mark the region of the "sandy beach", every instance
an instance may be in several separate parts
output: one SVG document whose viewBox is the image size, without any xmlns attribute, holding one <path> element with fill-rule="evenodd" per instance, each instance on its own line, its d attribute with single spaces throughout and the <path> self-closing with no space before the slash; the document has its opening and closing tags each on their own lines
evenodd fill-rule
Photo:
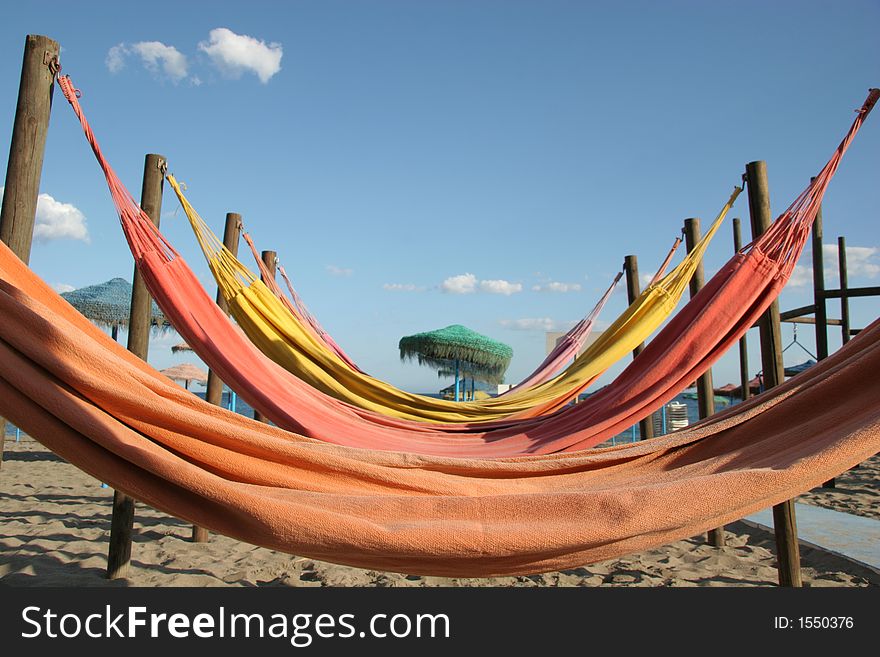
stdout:
<svg viewBox="0 0 880 657">
<path fill-rule="evenodd" d="M 719 549 L 708 546 L 700 536 L 651 550 L 566 571 L 527 576 L 486 579 L 425 577 L 370 571 L 311 560 L 246 544 L 215 534 L 206 545 L 191 543 L 189 524 L 142 505 L 137 505 L 132 563 L 128 579 L 110 582 L 104 578 L 112 491 L 25 436 L 20 442 L 7 438 L 5 459 L 0 474 L 0 585 L 23 586 L 425 586 L 776 586 L 777 580 L 772 534 L 741 522 L 727 526 L 727 546 Z M 875 456 L 858 467 L 838 477 L 836 489 L 816 489 L 799 497 L 797 501 L 879 519 L 880 456 Z M 803 575 L 805 586 L 859 587 L 880 585 L 880 573 L 824 550 L 801 546 Z"/>
</svg>

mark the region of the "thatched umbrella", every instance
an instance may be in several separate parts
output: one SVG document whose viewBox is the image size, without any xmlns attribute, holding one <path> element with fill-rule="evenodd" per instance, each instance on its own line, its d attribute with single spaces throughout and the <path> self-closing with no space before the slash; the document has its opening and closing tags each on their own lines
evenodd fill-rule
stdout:
<svg viewBox="0 0 880 657">
<path fill-rule="evenodd" d="M 190 381 L 195 381 L 205 384 L 207 381 L 207 373 L 196 365 L 188 363 L 177 365 L 159 371 L 172 380 L 181 380 L 185 382 L 185 387 L 188 391 Z"/>
<path fill-rule="evenodd" d="M 186 351 L 190 352 L 194 351 L 191 346 L 189 346 L 185 341 L 180 343 L 176 344 L 171 347 L 171 351 L 175 354 Z"/>
<path fill-rule="evenodd" d="M 112 335 L 116 340 L 119 326 L 127 326 L 130 318 L 131 307 L 132 285 L 122 278 L 115 278 L 106 282 L 81 288 L 60 295 L 87 318 L 98 324 L 111 327 Z M 169 323 L 153 301 L 150 321 L 152 326 L 163 329 L 169 327 Z"/>
<path fill-rule="evenodd" d="M 417 359 L 419 363 L 437 369 L 441 376 L 451 374 L 455 374 L 455 401 L 459 399 L 459 378 L 463 370 L 473 378 L 478 378 L 493 384 L 501 382 L 514 352 L 511 347 L 460 325 L 452 325 L 445 328 L 404 337 L 399 341 L 399 347 L 401 360 Z"/>
</svg>

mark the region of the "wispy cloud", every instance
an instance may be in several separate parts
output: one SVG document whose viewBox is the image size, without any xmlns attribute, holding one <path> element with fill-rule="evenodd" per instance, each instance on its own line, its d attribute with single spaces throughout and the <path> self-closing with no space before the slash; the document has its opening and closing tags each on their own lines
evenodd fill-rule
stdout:
<svg viewBox="0 0 880 657">
<path fill-rule="evenodd" d="M 109 71 L 114 74 L 119 72 L 125 67 L 127 57 L 131 55 L 139 56 L 143 67 L 159 78 L 166 78 L 177 84 L 188 76 L 188 65 L 187 58 L 173 46 L 167 45 L 159 41 L 145 41 L 132 44 L 121 43 L 110 48 L 105 59 L 105 63 Z"/>
<path fill-rule="evenodd" d="M 559 323 L 550 318 L 522 318 L 518 319 L 505 319 L 499 320 L 499 324 L 505 328 L 522 331 L 542 331 L 544 332 L 558 330 L 560 327 Z"/>
<path fill-rule="evenodd" d="M 521 283 L 514 283 L 501 279 L 496 279 L 492 280 L 481 280 L 479 286 L 481 291 L 493 294 L 498 294 L 508 296 L 522 291 L 523 287 Z"/>
<path fill-rule="evenodd" d="M 440 288 L 442 292 L 453 294 L 471 294 L 478 291 L 486 293 L 503 295 L 508 296 L 522 291 L 523 287 L 521 283 L 515 283 L 500 279 L 496 279 L 478 280 L 474 274 L 470 273 L 467 273 L 449 277 L 441 283 Z"/>
<path fill-rule="evenodd" d="M 876 247 L 848 246 L 846 248 L 847 271 L 848 277 L 873 279 L 880 275 L 880 249 Z M 838 244 L 823 244 L 823 255 L 826 285 L 839 285 L 838 256 Z M 812 285 L 813 275 L 813 267 L 808 265 L 796 265 L 788 284 L 789 287 L 802 287 Z M 806 252 L 802 259 L 808 262 L 812 262 L 810 252 Z"/>
<path fill-rule="evenodd" d="M 349 268 L 340 267 L 336 265 L 327 265 L 326 269 L 331 275 L 339 277 L 347 277 L 353 275 L 353 269 Z"/>
<path fill-rule="evenodd" d="M 398 283 L 386 283 L 382 286 L 384 290 L 398 292 L 420 292 L 426 289 L 425 287 L 416 285 L 411 283 L 404 284 Z"/>
<path fill-rule="evenodd" d="M 90 239 L 88 232 L 85 215 L 77 208 L 71 204 L 58 201 L 49 194 L 43 193 L 38 195 L 34 232 L 34 240 L 38 243 L 44 243 L 59 239 L 69 239 L 83 241 L 88 243 Z M 0 199 L 3 199 L 4 187 L 0 187 Z"/>
<path fill-rule="evenodd" d="M 115 74 L 121 71 L 125 66 L 125 58 L 128 53 L 128 50 L 123 42 L 110 48 L 105 59 L 105 64 L 110 72 Z"/>
<path fill-rule="evenodd" d="M 582 288 L 581 284 L 577 283 L 566 283 L 554 281 L 533 285 L 531 289 L 536 292 L 566 293 L 571 292 L 579 292 Z"/>
<path fill-rule="evenodd" d="M 441 291 L 452 294 L 470 294 L 475 292 L 477 288 L 477 279 L 475 275 L 471 273 L 467 273 L 449 277 L 442 282 L 440 286 Z"/>
<path fill-rule="evenodd" d="M 264 85 L 281 69 L 280 63 L 283 55 L 282 45 L 278 43 L 267 43 L 250 36 L 237 34 L 226 28 L 217 28 L 210 31 L 209 40 L 200 42 L 197 47 L 208 56 L 216 67 L 229 77 L 238 78 L 244 73 L 254 73 Z"/>
<path fill-rule="evenodd" d="M 50 285 L 53 289 L 60 294 L 72 291 L 76 289 L 74 286 L 68 284 L 62 283 L 55 283 Z"/>
</svg>

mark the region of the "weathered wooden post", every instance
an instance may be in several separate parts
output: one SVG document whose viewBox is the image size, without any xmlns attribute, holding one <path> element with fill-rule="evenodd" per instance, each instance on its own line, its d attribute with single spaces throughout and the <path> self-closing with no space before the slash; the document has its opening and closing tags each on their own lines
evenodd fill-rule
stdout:
<svg viewBox="0 0 880 657">
<path fill-rule="evenodd" d="M 233 255 L 237 256 L 242 223 L 240 214 L 231 212 L 226 215 L 224 231 L 223 244 Z M 222 405 L 222 395 L 224 387 L 224 383 L 214 371 L 209 368 L 205 399 L 210 403 L 218 406 Z M 209 538 L 209 533 L 206 529 L 193 524 L 192 535 L 192 541 L 196 543 L 207 542 Z M 217 305 L 228 314 L 228 306 L 218 287 L 216 298 Z"/>
<path fill-rule="evenodd" d="M 711 368 L 697 379 L 697 389 L 698 411 L 700 419 L 713 415 L 715 411 L 713 380 Z M 690 253 L 699 241 L 701 237 L 700 219 L 696 218 L 687 218 L 684 223 L 685 240 L 687 252 Z M 690 299 L 695 296 L 705 284 L 703 264 L 701 260 L 695 270 L 690 282 Z M 713 547 L 723 547 L 725 543 L 724 527 L 708 530 L 707 540 Z"/>
<path fill-rule="evenodd" d="M 749 378 L 749 369 L 747 345 L 748 345 L 747 335 L 745 334 L 739 339 L 739 358 L 741 389 L 741 397 L 742 401 L 746 400 L 750 397 Z M 741 220 L 735 217 L 732 221 L 733 229 L 734 249 L 736 254 L 742 249 Z"/>
<path fill-rule="evenodd" d="M 240 214 L 231 212 L 226 215 L 223 244 L 233 255 L 237 256 L 242 223 Z M 205 397 L 208 402 L 218 406 L 222 404 L 222 394 L 224 386 L 223 382 L 215 372 L 209 370 Z M 228 306 L 218 287 L 216 303 L 222 310 L 228 314 Z"/>
<path fill-rule="evenodd" d="M 624 262 L 624 267 L 628 299 L 628 303 L 631 305 L 640 294 L 640 285 L 637 256 L 633 255 L 626 255 Z M 651 414 L 647 418 L 639 421 L 640 437 L 641 440 L 649 439 L 654 437 L 653 424 Z M 632 351 L 634 359 L 645 347 L 645 343 L 643 342 Z"/>
<path fill-rule="evenodd" d="M 818 362 L 828 357 L 827 310 L 825 294 L 822 207 L 820 203 L 813 225 L 811 234 L 814 299 L 814 316 L 815 322 L 814 326 L 816 339 L 816 356 Z M 828 488 L 834 488 L 836 484 L 835 479 L 833 478 L 824 482 L 823 487 Z"/>
<path fill-rule="evenodd" d="M 114 493 L 107 567 L 107 577 L 111 579 L 124 578 L 127 574 L 130 562 L 134 511 L 134 499 L 116 489 Z M 151 327 L 152 299 L 140 273 L 135 265 L 133 280 L 127 347 L 133 354 L 146 361 L 148 356 L 149 336 Z M 155 154 L 148 154 L 145 160 L 141 199 L 141 207 L 157 227 L 160 221 L 164 175 L 167 167 L 165 157 Z"/>
<path fill-rule="evenodd" d="M 842 344 L 846 344 L 849 340 L 851 336 L 851 332 L 849 312 L 848 277 L 845 238 L 842 236 L 838 236 L 838 261 L 840 285 L 841 294 L 840 298 L 841 320 L 841 332 Z"/>
<path fill-rule="evenodd" d="M 276 273 L 277 261 L 277 252 L 270 250 L 264 250 L 261 254 L 261 258 L 273 279 Z M 255 420 L 268 423 L 269 421 L 263 414 L 256 410 L 254 410 L 253 416 Z M 266 282 L 265 278 L 261 274 L 261 279 Z"/>
<path fill-rule="evenodd" d="M 57 42 L 47 37 L 38 35 L 27 35 L 25 43 L 19 90 L 7 167 L 0 219 L 0 238 L 23 263 L 28 263 L 33 236 L 37 203 L 54 86 L 54 78 L 57 71 L 60 48 Z M 2 464 L 6 430 L 6 420 L 0 417 L 0 468 Z"/>
<path fill-rule="evenodd" d="M 795 513 L 793 500 L 788 500 L 773 507 L 774 529 L 776 542 L 779 580 L 780 586 L 798 587 L 802 586 Z M 758 321 L 759 326 L 764 386 L 768 389 L 782 383 L 784 376 L 781 341 L 780 318 L 778 301 L 774 301 Z M 771 221 L 769 190 L 765 161 L 756 161 L 747 164 L 745 178 L 747 182 L 752 234 L 755 239 L 769 228 Z"/>
</svg>

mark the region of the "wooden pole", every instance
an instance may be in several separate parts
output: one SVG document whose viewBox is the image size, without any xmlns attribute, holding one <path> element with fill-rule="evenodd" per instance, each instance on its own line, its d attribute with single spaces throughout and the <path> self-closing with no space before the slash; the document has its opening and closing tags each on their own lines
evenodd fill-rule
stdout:
<svg viewBox="0 0 880 657">
<path fill-rule="evenodd" d="M 811 234 L 812 246 L 812 257 L 814 300 L 814 312 L 817 362 L 828 357 L 828 342 L 827 329 L 828 323 L 825 293 L 823 242 L 823 224 L 822 207 L 820 203 L 813 225 Z M 836 484 L 835 479 L 832 478 L 823 483 L 823 488 L 834 488 Z"/>
<path fill-rule="evenodd" d="M 261 254 L 261 258 L 273 279 L 275 276 L 277 264 L 277 252 L 270 250 L 264 250 Z M 268 423 L 269 421 L 263 414 L 256 410 L 254 410 L 253 416 L 255 420 Z M 266 282 L 265 277 L 261 275 L 261 281 Z"/>
<path fill-rule="evenodd" d="M 226 248 L 235 256 L 237 255 L 241 228 L 241 214 L 229 212 L 226 216 L 223 243 Z M 205 397 L 206 401 L 218 406 L 222 405 L 222 396 L 224 383 L 214 371 L 209 369 Z M 209 541 L 209 530 L 194 524 L 192 530 L 192 543 L 203 543 Z M 219 288 L 215 300 L 223 312 L 228 313 L 228 306 Z"/>
<path fill-rule="evenodd" d="M 747 335 L 745 334 L 739 339 L 739 356 L 741 387 L 741 399 L 744 401 L 750 397 L 749 379 L 749 369 L 747 345 Z M 742 250 L 741 220 L 738 218 L 733 218 L 733 233 L 735 254 Z"/>
<path fill-rule="evenodd" d="M 773 507 L 774 528 L 777 551 L 779 586 L 801 587 L 800 557 L 793 500 L 788 500 Z M 769 389 L 781 383 L 785 379 L 782 358 L 781 335 L 778 301 L 774 301 L 758 321 L 761 343 L 761 357 L 765 388 Z M 747 182 L 752 234 L 755 239 L 769 228 L 771 221 L 770 203 L 766 164 L 763 160 L 747 163 L 745 178 Z"/>
<path fill-rule="evenodd" d="M 711 368 L 697 379 L 697 389 L 698 409 L 700 420 L 713 415 L 715 411 L 714 402 L 714 394 L 712 373 Z M 685 240 L 687 252 L 690 253 L 699 241 L 701 237 L 700 219 L 696 218 L 687 218 L 684 223 Z M 705 284 L 703 263 L 700 261 L 690 281 L 690 297 L 693 298 Z M 708 543 L 715 547 L 723 547 L 725 543 L 724 526 L 708 530 L 707 537 Z"/>
<path fill-rule="evenodd" d="M 116 489 L 114 493 L 107 567 L 107 579 L 123 578 L 127 575 L 130 563 L 134 510 L 134 499 Z M 127 349 L 143 360 L 147 361 L 152 310 L 152 299 L 140 273 L 135 266 L 128 333 Z M 141 203 L 141 207 L 158 228 L 161 214 L 162 192 L 166 161 L 163 156 L 149 153 L 145 158 Z"/>
<path fill-rule="evenodd" d="M 851 337 L 848 295 L 848 277 L 845 238 L 842 236 L 838 236 L 838 260 L 841 296 L 840 296 L 842 344 L 846 344 Z"/>
<path fill-rule="evenodd" d="M 237 257 L 241 227 L 241 214 L 229 212 L 226 216 L 223 241 L 224 245 L 233 255 Z M 222 404 L 222 395 L 224 384 L 217 374 L 209 369 L 206 390 L 206 401 L 218 406 Z M 217 305 L 228 315 L 228 306 L 222 294 L 218 288 L 216 299 Z"/>
<path fill-rule="evenodd" d="M 628 302 L 631 305 L 640 294 L 640 286 L 637 256 L 633 255 L 626 255 L 624 262 L 624 269 L 627 288 Z M 654 436 L 652 417 L 650 415 L 646 418 L 639 421 L 640 439 L 643 440 L 653 438 Z M 643 342 L 633 350 L 633 358 L 637 357 L 645 347 L 645 343 Z"/>
<path fill-rule="evenodd" d="M 60 48 L 58 43 L 48 37 L 37 35 L 27 35 L 25 43 L 19 90 L 5 180 L 5 186 L 0 214 L 0 238 L 23 263 L 28 264 L 31 248 L 39 189 L 54 86 L 54 76 L 57 70 Z M 6 428 L 6 420 L 0 417 L 0 468 L 2 465 Z"/>
</svg>

